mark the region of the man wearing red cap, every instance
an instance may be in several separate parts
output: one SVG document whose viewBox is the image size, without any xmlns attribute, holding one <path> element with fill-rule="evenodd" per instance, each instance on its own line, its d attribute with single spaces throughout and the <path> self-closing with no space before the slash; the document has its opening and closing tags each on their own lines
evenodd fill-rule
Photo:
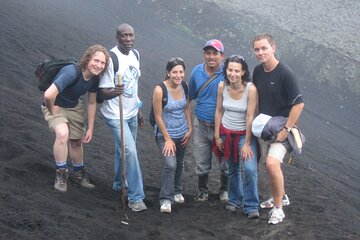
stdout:
<svg viewBox="0 0 360 240">
<path fill-rule="evenodd" d="M 199 192 L 195 197 L 194 201 L 207 201 L 209 193 L 208 178 L 212 168 L 212 149 L 211 145 L 214 137 L 214 123 L 217 95 L 218 84 L 225 78 L 222 72 L 223 68 L 224 48 L 222 42 L 216 39 L 213 39 L 206 42 L 203 48 L 204 52 L 204 63 L 200 64 L 193 68 L 190 78 L 190 87 L 189 92 L 190 100 L 196 100 L 194 126 L 193 151 L 196 162 L 196 173 L 199 178 Z M 220 182 L 221 182 L 219 197 L 222 202 L 228 202 L 228 194 L 227 166 L 225 160 L 220 164 L 221 176 Z"/>
</svg>

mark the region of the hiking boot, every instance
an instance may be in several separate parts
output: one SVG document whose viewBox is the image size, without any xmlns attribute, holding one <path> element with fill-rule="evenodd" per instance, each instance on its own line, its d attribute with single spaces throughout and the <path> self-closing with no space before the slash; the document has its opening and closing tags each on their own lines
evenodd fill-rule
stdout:
<svg viewBox="0 0 360 240">
<path fill-rule="evenodd" d="M 160 211 L 160 212 L 165 213 L 171 213 L 171 202 L 169 201 L 165 201 L 161 204 Z"/>
<path fill-rule="evenodd" d="M 176 203 L 184 203 L 185 199 L 184 201 L 184 198 L 182 194 L 176 194 L 174 197 L 175 204 Z"/>
<path fill-rule="evenodd" d="M 147 208 L 144 202 L 142 201 L 140 202 L 132 202 L 134 203 L 129 202 L 128 205 L 129 208 L 133 210 L 131 211 L 140 212 L 146 210 L 147 210 Z"/>
<path fill-rule="evenodd" d="M 272 197 L 267 200 L 261 203 L 260 206 L 262 208 L 267 208 L 267 209 L 275 207 L 274 206 L 274 202 L 273 197 Z M 286 206 L 290 205 L 290 203 L 289 199 L 287 195 L 284 195 L 283 199 L 282 200 L 282 206 Z"/>
<path fill-rule="evenodd" d="M 219 198 L 221 202 L 227 203 L 229 199 L 228 196 L 228 191 L 224 190 L 220 190 L 219 194 Z"/>
<path fill-rule="evenodd" d="M 220 192 L 223 191 L 227 191 L 228 189 L 228 176 L 223 174 L 223 172 L 220 177 Z"/>
<path fill-rule="evenodd" d="M 248 219 L 258 219 L 260 216 L 258 211 L 253 211 L 247 214 Z"/>
<path fill-rule="evenodd" d="M 208 175 L 206 174 L 204 175 L 199 175 L 198 178 L 198 182 L 199 192 L 209 193 L 207 192 L 209 192 L 208 179 Z"/>
<path fill-rule="evenodd" d="M 73 178 L 73 182 L 80 185 L 81 186 L 85 188 L 92 189 L 96 188 L 95 187 L 95 185 L 91 184 L 89 178 L 88 173 L 87 173 L 85 168 L 82 169 L 78 171 L 77 172 L 76 170 Z"/>
<path fill-rule="evenodd" d="M 224 208 L 225 208 L 226 211 L 231 212 L 236 212 L 237 208 L 234 206 L 228 203 L 229 204 L 226 204 Z"/>
<path fill-rule="evenodd" d="M 269 218 L 268 223 L 271 224 L 277 224 L 281 222 L 282 222 L 285 217 L 285 215 L 282 208 L 280 208 L 274 207 L 269 213 Z"/>
<path fill-rule="evenodd" d="M 208 200 L 208 193 L 205 193 L 201 192 L 199 193 L 194 197 L 194 201 L 201 202 L 209 201 Z"/>
<path fill-rule="evenodd" d="M 67 190 L 67 185 L 68 173 L 68 169 L 66 168 L 61 168 L 56 170 L 56 176 L 54 186 L 54 190 L 61 192 L 66 192 Z"/>
</svg>

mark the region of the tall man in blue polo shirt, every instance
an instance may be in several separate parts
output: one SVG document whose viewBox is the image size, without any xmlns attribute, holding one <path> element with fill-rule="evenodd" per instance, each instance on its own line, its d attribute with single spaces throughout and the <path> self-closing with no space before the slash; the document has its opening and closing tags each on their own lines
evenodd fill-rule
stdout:
<svg viewBox="0 0 360 240">
<path fill-rule="evenodd" d="M 189 92 L 190 100 L 196 100 L 195 106 L 195 110 L 193 147 L 193 151 L 196 162 L 196 173 L 199 178 L 199 193 L 196 195 L 194 200 L 203 202 L 208 200 L 209 191 L 208 182 L 208 178 L 212 168 L 212 147 L 211 147 L 214 136 L 214 123 L 217 95 L 218 84 L 224 79 L 223 71 L 224 48 L 222 42 L 216 39 L 208 40 L 203 48 L 204 52 L 204 63 L 200 64 L 193 68 L 190 78 L 190 88 Z M 227 202 L 228 198 L 227 166 L 225 160 L 220 164 L 221 176 L 221 183 L 219 195 L 221 201 Z M 209 79 L 213 79 L 206 87 L 202 87 Z"/>
</svg>

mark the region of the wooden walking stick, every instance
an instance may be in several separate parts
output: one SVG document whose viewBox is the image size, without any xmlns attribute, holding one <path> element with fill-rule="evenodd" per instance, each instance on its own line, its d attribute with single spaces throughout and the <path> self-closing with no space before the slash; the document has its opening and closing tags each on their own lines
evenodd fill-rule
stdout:
<svg viewBox="0 0 360 240">
<path fill-rule="evenodd" d="M 122 95 L 120 95 L 119 98 L 119 103 L 120 121 L 121 147 L 122 167 L 122 187 L 120 203 L 121 208 L 124 209 L 125 207 L 126 186 L 126 161 L 125 144 L 124 125 L 123 110 Z M 118 85 L 122 85 L 122 75 L 119 74 L 118 77 Z"/>
</svg>

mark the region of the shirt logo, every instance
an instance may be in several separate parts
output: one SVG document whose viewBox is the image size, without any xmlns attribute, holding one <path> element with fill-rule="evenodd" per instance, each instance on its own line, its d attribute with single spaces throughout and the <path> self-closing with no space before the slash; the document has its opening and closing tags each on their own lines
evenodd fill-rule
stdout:
<svg viewBox="0 0 360 240">
<path fill-rule="evenodd" d="M 124 97 L 129 98 L 133 98 L 135 95 L 136 97 L 137 89 L 136 87 L 139 76 L 140 75 L 138 71 L 135 67 L 131 66 L 129 66 L 129 67 L 126 71 L 123 78 L 123 84 L 125 85 L 124 96 Z"/>
</svg>

